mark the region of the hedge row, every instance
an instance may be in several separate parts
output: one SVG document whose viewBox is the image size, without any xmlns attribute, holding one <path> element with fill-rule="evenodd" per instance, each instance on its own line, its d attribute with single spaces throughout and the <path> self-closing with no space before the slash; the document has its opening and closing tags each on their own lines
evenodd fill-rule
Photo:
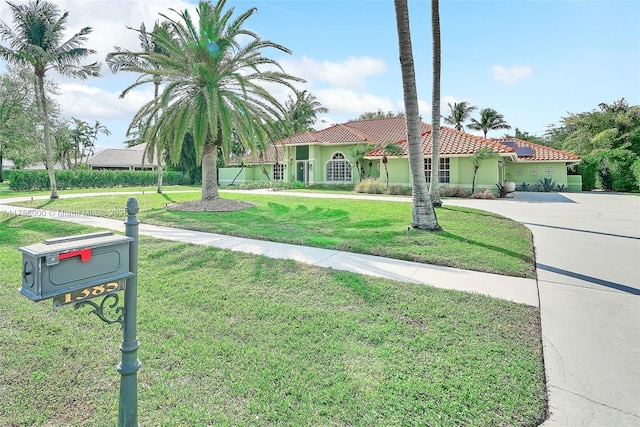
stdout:
<svg viewBox="0 0 640 427">
<path fill-rule="evenodd" d="M 55 172 L 57 188 L 61 190 L 68 189 L 91 188 L 128 187 L 137 186 L 153 186 L 157 184 L 157 172 L 151 171 L 107 170 L 61 170 Z M 11 172 L 9 186 L 12 191 L 46 190 L 51 187 L 47 170 L 15 170 Z M 163 178 L 163 185 L 191 185 L 190 179 L 181 172 L 165 171 Z"/>
</svg>

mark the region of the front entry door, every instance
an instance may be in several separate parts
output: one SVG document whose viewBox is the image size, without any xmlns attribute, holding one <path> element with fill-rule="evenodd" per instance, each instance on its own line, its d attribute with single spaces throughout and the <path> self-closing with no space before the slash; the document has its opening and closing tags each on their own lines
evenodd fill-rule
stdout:
<svg viewBox="0 0 640 427">
<path fill-rule="evenodd" d="M 307 160 L 300 160 L 296 161 L 296 179 L 298 182 L 302 182 L 306 184 L 308 183 L 309 179 L 309 161 Z"/>
</svg>

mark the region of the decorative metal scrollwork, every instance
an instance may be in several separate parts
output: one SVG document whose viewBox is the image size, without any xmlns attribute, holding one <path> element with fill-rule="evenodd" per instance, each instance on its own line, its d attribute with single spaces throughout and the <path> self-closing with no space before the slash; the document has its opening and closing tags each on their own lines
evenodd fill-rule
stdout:
<svg viewBox="0 0 640 427">
<path fill-rule="evenodd" d="M 99 305 L 90 300 L 83 301 L 76 303 L 74 307 L 76 310 L 86 305 L 89 305 L 94 308 L 88 314 L 92 313 L 99 317 L 102 321 L 108 324 L 120 323 L 122 330 L 124 327 L 124 307 L 122 306 L 117 307 L 119 300 L 119 295 L 116 293 L 111 293 L 105 295 Z M 108 299 L 113 299 L 112 303 L 107 305 Z"/>
</svg>

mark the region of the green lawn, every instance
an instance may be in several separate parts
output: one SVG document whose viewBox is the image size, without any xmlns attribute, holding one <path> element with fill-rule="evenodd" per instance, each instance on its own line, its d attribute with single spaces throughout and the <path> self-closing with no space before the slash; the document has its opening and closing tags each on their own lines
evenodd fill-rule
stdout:
<svg viewBox="0 0 640 427">
<path fill-rule="evenodd" d="M 207 247 L 143 238 L 140 245 L 138 318 L 139 356 L 143 366 L 139 373 L 139 418 L 142 426 L 312 425 L 317 426 L 536 426 L 544 419 L 547 410 L 538 309 L 478 295 L 396 282 Z M 93 231 L 75 224 L 4 215 L 0 220 L 0 426 L 112 426 L 116 424 L 119 378 L 115 368 L 119 360 L 120 329 L 102 323 L 85 308 L 76 310 L 69 306 L 53 311 L 51 301 L 33 303 L 16 292 L 20 282 L 21 258 L 18 248 L 50 238 Z M 259 200 L 254 219 L 277 211 L 291 219 L 313 216 L 327 219 L 317 227 L 328 227 L 330 217 L 353 223 L 374 221 L 359 231 L 382 227 L 379 220 L 357 216 L 343 200 L 339 205 L 303 205 L 297 198 Z M 478 212 L 468 213 L 447 209 L 439 211 L 446 229 L 453 230 L 456 215 L 474 219 L 495 218 Z M 145 218 L 161 218 L 168 213 L 151 207 L 153 198 L 141 197 Z M 207 223 L 231 223 L 235 218 L 203 217 Z M 188 226 L 199 217 L 179 216 L 175 220 Z M 252 218 L 239 216 L 246 226 Z M 482 239 L 485 252 L 492 245 Z M 391 205 L 386 213 L 398 214 Z"/>
<path fill-rule="evenodd" d="M 200 193 L 171 193 L 159 194 L 151 192 L 136 196 L 141 208 L 139 217 L 143 222 L 216 233 L 361 253 L 433 264 L 521 277 L 535 278 L 533 245 L 530 231 L 522 225 L 494 214 L 472 209 L 447 206 L 437 209 L 438 218 L 445 231 L 436 233 L 409 230 L 411 221 L 411 204 L 399 201 L 307 198 L 293 195 L 266 195 L 247 192 L 222 193 L 223 197 L 256 202 L 256 207 L 236 212 L 214 213 L 198 213 L 170 211 L 163 208 L 167 204 L 199 198 Z M 114 195 L 88 198 L 50 200 L 20 203 L 21 206 L 42 208 L 66 212 L 74 212 L 125 219 L 124 208 L 128 195 Z"/>
</svg>

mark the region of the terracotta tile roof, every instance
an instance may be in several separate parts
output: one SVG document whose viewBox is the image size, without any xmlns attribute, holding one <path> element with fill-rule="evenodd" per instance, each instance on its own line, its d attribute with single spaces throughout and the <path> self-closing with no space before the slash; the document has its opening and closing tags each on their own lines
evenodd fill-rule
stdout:
<svg viewBox="0 0 640 427">
<path fill-rule="evenodd" d="M 245 164 L 259 164 L 263 163 L 270 164 L 279 163 L 283 162 L 284 158 L 284 148 L 279 143 L 277 146 L 271 145 L 263 152 L 263 156 L 264 157 L 260 158 L 260 153 L 262 152 L 257 151 L 243 156 L 235 157 L 231 158 L 228 162 L 228 164 L 233 165 L 239 165 L 244 158 Z"/>
<path fill-rule="evenodd" d="M 514 149 L 496 142 L 466 133 L 450 128 L 441 126 L 440 139 L 440 155 L 457 155 L 472 154 L 481 147 L 489 147 L 496 153 L 515 153 Z M 422 123 L 423 127 L 428 129 L 422 136 L 423 155 L 431 155 L 431 147 L 432 141 L 431 126 Z M 408 142 L 407 144 L 406 134 L 401 137 L 403 138 L 396 141 L 402 149 L 402 156 L 408 155 Z M 367 153 L 366 157 L 378 157 L 382 156 L 382 148 L 380 147 Z"/>
<path fill-rule="evenodd" d="M 514 138 L 500 138 L 491 140 L 501 144 L 513 142 L 516 148 L 524 148 L 529 147 L 531 148 L 530 155 L 522 155 L 518 154 L 518 161 L 578 161 L 581 159 L 579 156 L 566 152 L 549 147 L 523 140 Z"/>
<path fill-rule="evenodd" d="M 268 163 L 275 163 L 277 154 L 279 162 L 283 161 L 283 145 L 334 144 L 367 142 L 379 145 L 379 147 L 367 153 L 365 157 L 382 157 L 382 145 L 391 142 L 396 142 L 402 149 L 401 156 L 408 156 L 408 149 L 406 135 L 406 124 L 404 115 L 394 117 L 352 121 L 342 124 L 337 124 L 325 129 L 313 132 L 304 132 L 276 142 L 278 149 L 270 146 L 265 154 L 263 162 Z M 496 153 L 517 156 L 518 161 L 545 160 L 554 160 L 577 161 L 579 157 L 569 153 L 514 138 L 488 139 L 446 127 L 441 127 L 440 155 L 470 155 L 480 148 L 489 147 Z M 431 125 L 421 122 L 422 145 L 424 155 L 431 155 Z M 260 159 L 255 155 L 244 157 L 248 163 L 260 163 Z M 531 147 L 531 155 L 524 150 L 517 149 L 524 147 Z M 237 160 L 230 162 L 238 164 Z"/>
</svg>

